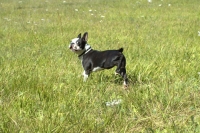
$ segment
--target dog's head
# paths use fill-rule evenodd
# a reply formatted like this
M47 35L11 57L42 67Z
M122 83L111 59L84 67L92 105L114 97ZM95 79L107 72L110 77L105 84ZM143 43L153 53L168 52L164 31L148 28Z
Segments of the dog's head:
M85 47L87 43L88 35L88 34L86 31L82 37L81 38L81 33L79 34L77 38L72 39L70 45L69 44L69 49L73 52L79 55L85 51Z

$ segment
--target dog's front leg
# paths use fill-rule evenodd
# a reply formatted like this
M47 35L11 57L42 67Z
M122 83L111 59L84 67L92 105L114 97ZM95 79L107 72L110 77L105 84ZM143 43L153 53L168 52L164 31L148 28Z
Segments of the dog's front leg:
M84 71L83 74L84 78L84 82L86 82L88 77L89 77L89 72L88 71Z

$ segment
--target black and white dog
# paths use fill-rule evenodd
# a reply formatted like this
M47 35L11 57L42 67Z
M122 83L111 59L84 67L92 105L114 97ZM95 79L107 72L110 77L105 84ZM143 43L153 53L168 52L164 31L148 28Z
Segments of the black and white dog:
M114 74L118 74L121 75L124 80L124 87L127 87L128 85L128 79L126 73L126 59L122 52L123 52L123 48L121 48L118 50L111 50L101 51L93 50L89 44L87 44L88 37L88 33L86 31L82 37L81 38L81 33L79 34L77 38L72 39L71 43L70 43L69 47L71 50L73 52L77 54L78 54L79 59L82 61L82 65L84 69L83 75L84 77L84 81L86 81L88 77L91 73L92 72L105 69L109 69L115 66L117 66L116 73Z

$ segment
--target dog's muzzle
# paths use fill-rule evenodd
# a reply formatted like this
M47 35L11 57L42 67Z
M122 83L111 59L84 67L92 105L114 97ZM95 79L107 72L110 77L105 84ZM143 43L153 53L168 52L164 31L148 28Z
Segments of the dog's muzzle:
M74 44L75 43L72 43L69 45L69 49L72 49Z

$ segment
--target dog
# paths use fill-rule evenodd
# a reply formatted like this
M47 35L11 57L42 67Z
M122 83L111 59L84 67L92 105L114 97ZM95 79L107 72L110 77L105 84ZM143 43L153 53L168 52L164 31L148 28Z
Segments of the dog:
M117 50L111 50L101 51L93 50L89 44L87 42L88 38L88 34L86 31L82 37L81 36L81 32L77 37L77 38L72 39L70 45L69 44L69 49L73 52L77 54L82 63L82 65L84 69L83 75L84 77L84 81L86 81L90 74L93 72L101 70L113 68L115 66L117 67L115 73L117 75L121 75L121 78L122 76L124 82L123 83L124 87L127 88L128 86L128 80L126 72L126 59L122 52L123 52L123 48L121 48Z

